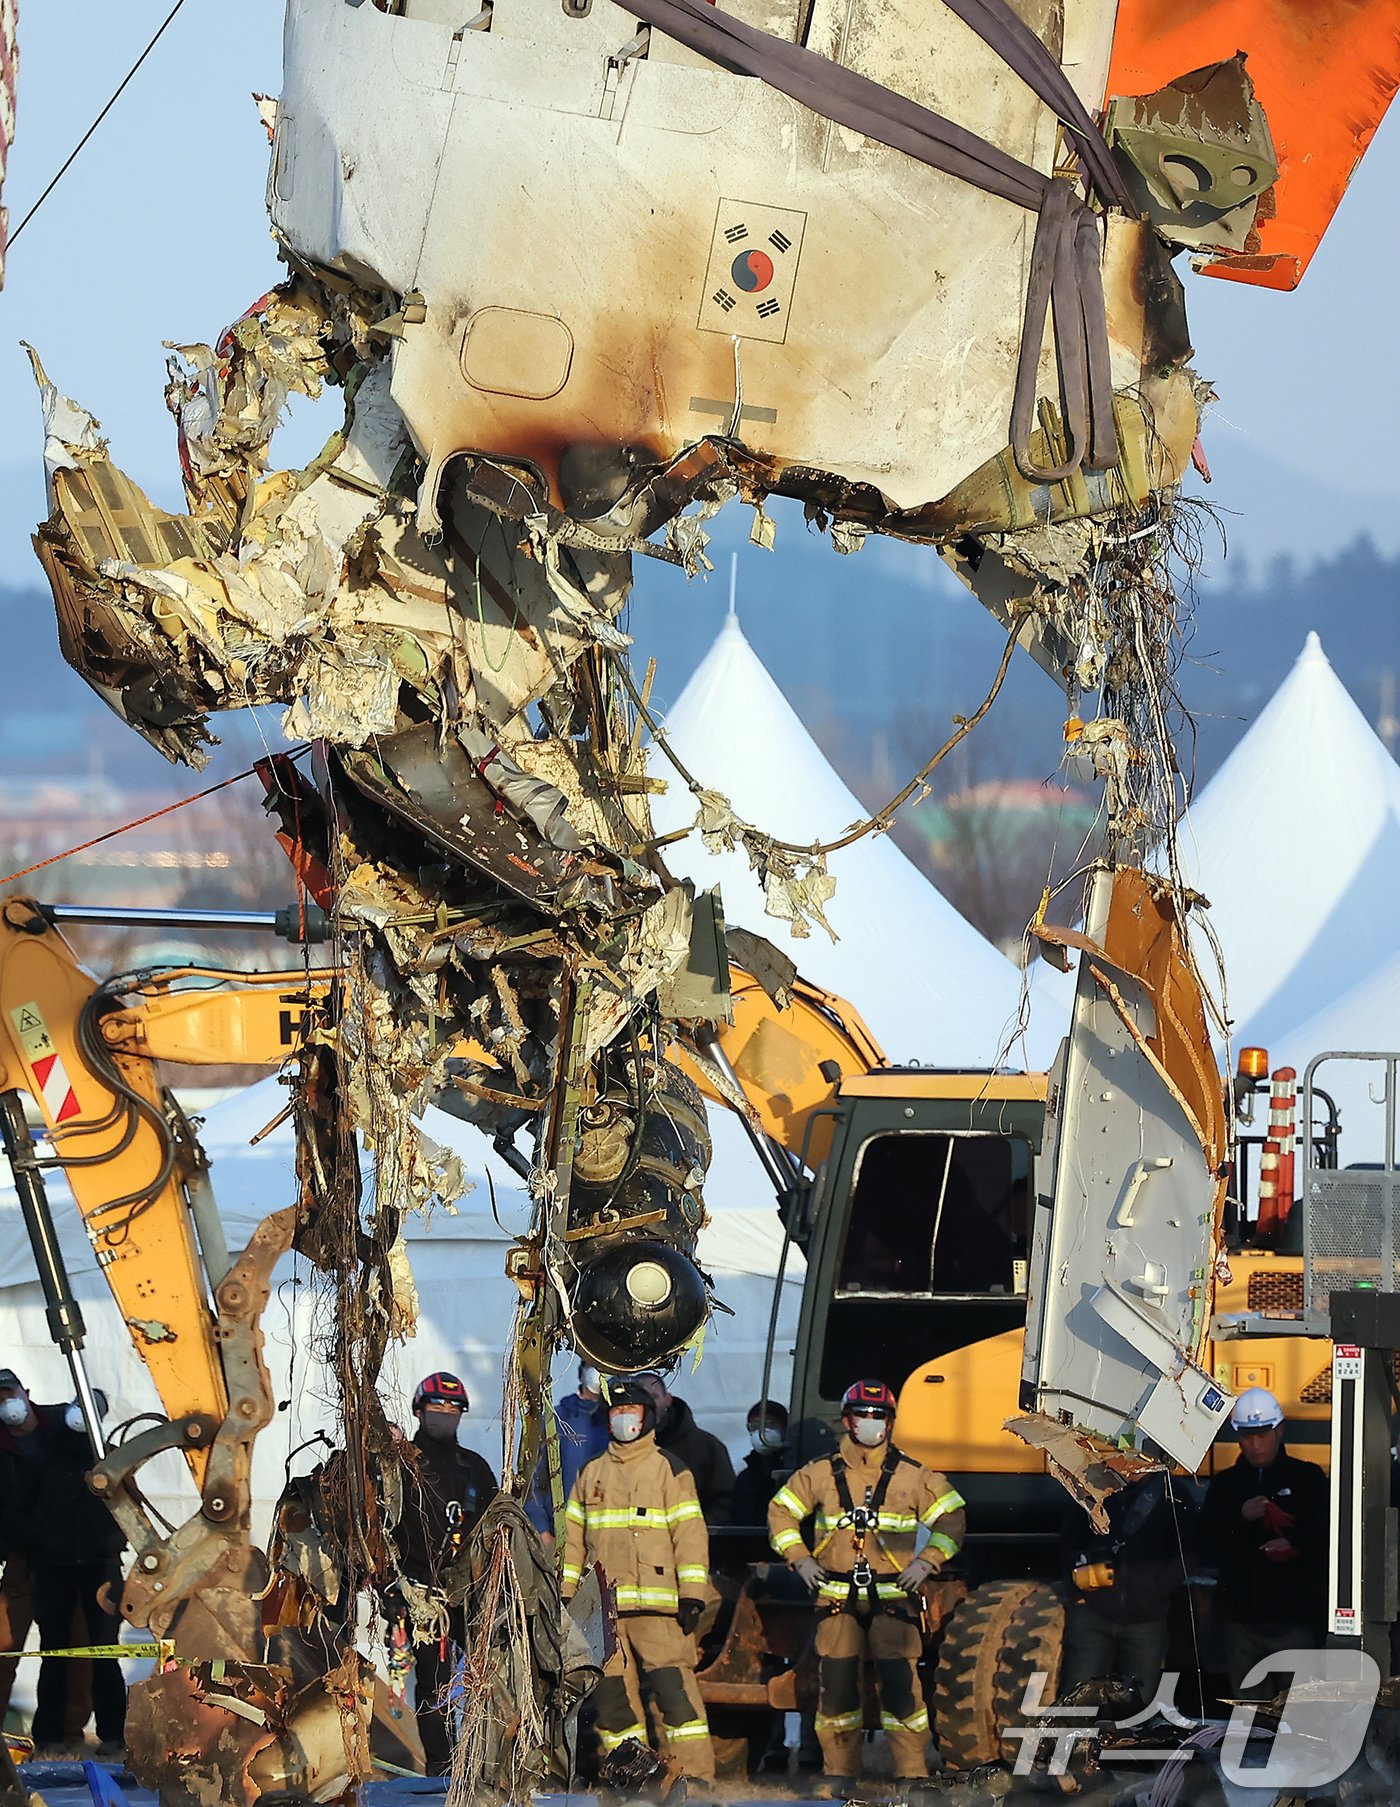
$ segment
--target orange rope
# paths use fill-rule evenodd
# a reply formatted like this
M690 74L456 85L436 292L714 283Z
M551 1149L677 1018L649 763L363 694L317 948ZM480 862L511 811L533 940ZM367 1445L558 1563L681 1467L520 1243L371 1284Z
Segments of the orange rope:
M155 820L220 791L254 774L251 767L208 788L120 826L21 870L15 872L0 880L1 888L72 856Z

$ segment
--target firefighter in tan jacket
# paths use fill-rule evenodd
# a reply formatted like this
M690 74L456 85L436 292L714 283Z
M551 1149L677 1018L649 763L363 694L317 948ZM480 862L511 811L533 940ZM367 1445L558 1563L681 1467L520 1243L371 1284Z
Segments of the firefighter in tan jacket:
M897 1779L927 1776L928 1717L915 1667L921 1654L920 1589L961 1546L965 1525L964 1502L944 1475L924 1468L889 1442L896 1407L893 1393L879 1381L859 1381L849 1388L841 1401L845 1435L837 1454L808 1463L779 1489L769 1506L771 1544L816 1594L820 1611L815 1641L819 1662L819 1703L815 1722L826 1774L834 1779L859 1775L863 1714L861 1684L863 1658L874 1662L880 1697L881 1722L890 1744ZM808 1550L799 1526L814 1514L814 1549ZM916 1555L922 1533L928 1538Z
M649 1392L637 1383L623 1380L609 1389L609 1448L582 1469L568 1498L562 1585L565 1599L572 1597L588 1564L597 1562L616 1589L620 1647L607 1664L594 1696L599 1737L605 1753L614 1750L628 1737L647 1742L639 1682L644 1676L659 1712L665 1748L688 1776L712 1780L715 1772L707 1718L695 1677L694 1631L709 1585L707 1532L690 1472L654 1442L655 1408Z

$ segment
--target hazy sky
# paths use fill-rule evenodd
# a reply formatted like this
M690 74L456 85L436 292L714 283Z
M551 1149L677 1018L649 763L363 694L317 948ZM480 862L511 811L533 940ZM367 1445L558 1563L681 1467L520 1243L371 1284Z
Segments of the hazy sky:
M117 458L166 505L181 505L172 426L163 403L165 340L211 339L278 277L263 205L267 145L249 94L279 88L282 0L189 0L102 128L11 252L0 321L0 583L38 580L26 535L42 511L39 414L20 339L36 344L54 381L99 416ZM1222 396L1205 441L1218 478L1211 497L1234 514L1232 540L1252 551L1327 551L1369 524L1386 549L1400 549L1400 495L1393 454L1400 391L1391 324L1400 280L1395 194L1400 172L1400 123L1388 118L1300 292L1285 296L1218 281L1187 279L1198 366ZM13 226L115 86L170 5L167 0L21 0L18 128L5 195ZM320 443L321 431L293 421L285 462Z

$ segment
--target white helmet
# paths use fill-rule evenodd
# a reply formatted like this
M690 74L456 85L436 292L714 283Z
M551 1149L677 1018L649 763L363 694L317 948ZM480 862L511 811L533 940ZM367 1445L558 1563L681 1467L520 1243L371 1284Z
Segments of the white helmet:
M1237 1431L1253 1431L1271 1428L1284 1422L1284 1413L1279 1402L1272 1392L1260 1387L1250 1387L1235 1400L1230 1419L1231 1427Z

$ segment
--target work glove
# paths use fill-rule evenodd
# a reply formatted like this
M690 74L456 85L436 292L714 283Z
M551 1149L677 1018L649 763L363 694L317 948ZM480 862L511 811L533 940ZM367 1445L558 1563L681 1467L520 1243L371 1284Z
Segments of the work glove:
M811 1592L815 1594L826 1577L826 1571L814 1556L807 1555L792 1565L795 1573L800 1577Z
M688 1636L693 1634L699 1622L703 1609L703 1604L700 1600L692 1598L682 1598L678 1605L677 1618L681 1631Z
M1296 1516L1273 1500L1269 1500L1264 1507L1263 1521L1273 1538L1282 1538L1296 1523Z
M933 1565L924 1557L917 1555L897 1577L897 1585L909 1595L916 1595L933 1572Z
M1281 1563L1295 1560L1299 1553L1286 1537L1278 1537L1261 1546L1261 1552L1270 1562Z

